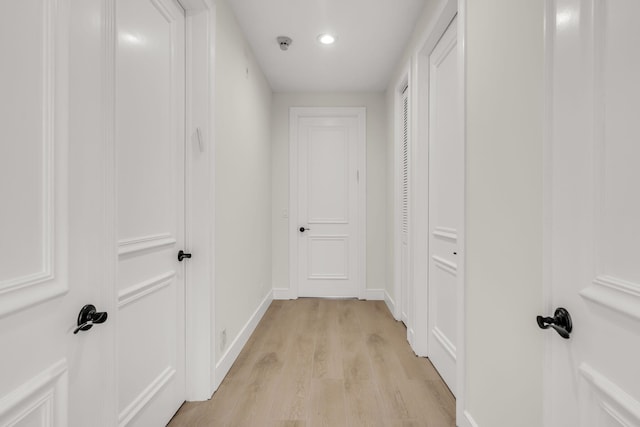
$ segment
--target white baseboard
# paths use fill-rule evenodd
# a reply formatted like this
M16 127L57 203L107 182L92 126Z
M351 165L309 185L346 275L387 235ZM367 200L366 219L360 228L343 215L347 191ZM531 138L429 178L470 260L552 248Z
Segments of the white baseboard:
M291 297L291 290L288 288L273 288L273 299L276 300L285 300L296 299Z
M227 374L251 335L264 315L273 300L273 293L269 292L260 304L236 337L215 367L214 382L214 391L217 390L222 381Z
M385 298L385 290L383 289L365 289L365 299L368 300L384 300Z
M466 410L462 413L464 414L461 421L460 419L457 423L458 427L479 427L479 426L468 412Z
M389 310L394 317L395 319L395 303L394 301L386 290L384 292L384 300Z

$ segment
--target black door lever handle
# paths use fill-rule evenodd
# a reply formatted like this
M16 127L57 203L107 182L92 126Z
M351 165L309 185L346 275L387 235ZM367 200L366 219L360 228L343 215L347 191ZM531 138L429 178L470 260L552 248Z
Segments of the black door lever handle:
M568 311L564 308L560 307L555 310L554 317L549 317L537 316L536 319L538 326L542 329L547 329L550 327L554 329L560 336L568 340L572 331L572 320Z
M189 253L186 253L182 250L180 250L178 254L178 261L182 262L185 258L189 259L193 256Z
M299 228L299 231L302 232L307 231L305 230L310 230L310 228L306 228L302 226L302 227Z
M88 304L83 307L80 312L77 321L77 327L73 333L76 334L80 331L86 331L92 328L93 324L100 324L106 321L108 316L107 312L97 312L96 308L93 304Z

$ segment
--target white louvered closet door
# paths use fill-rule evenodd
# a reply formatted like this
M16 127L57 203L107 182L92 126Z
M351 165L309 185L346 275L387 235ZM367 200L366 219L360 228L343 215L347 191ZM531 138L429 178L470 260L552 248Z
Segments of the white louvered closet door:
M400 230L400 242L401 294L401 319L409 329L410 325L408 324L409 314L409 302L411 299L409 281L409 270L410 266L409 259L409 176L409 160L410 156L409 147L409 90L407 85L402 93L401 99L402 105L402 141L400 157L400 217L401 221Z

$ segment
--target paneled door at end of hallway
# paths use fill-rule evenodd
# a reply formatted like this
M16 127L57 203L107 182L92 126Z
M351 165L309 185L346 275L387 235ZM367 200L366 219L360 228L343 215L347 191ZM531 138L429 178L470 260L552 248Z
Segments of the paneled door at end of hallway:
M364 260L365 254L365 193L366 189L365 148L366 113L364 108L292 108L290 122L292 187L290 205L291 274L297 289L297 296L320 297L353 297L364 298L365 284Z

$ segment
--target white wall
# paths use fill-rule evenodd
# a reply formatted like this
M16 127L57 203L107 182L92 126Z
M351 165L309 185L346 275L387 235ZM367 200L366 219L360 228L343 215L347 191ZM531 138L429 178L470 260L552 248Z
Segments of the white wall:
M467 4L467 255L467 314L466 321L467 353L467 409L480 427L542 426L542 371L543 337L536 325L535 318L542 308L542 164L543 120L543 2L526 0L487 0L480 2L469 0Z
M215 171L215 226L216 238L215 242L216 260L215 320L217 344L216 361L223 355L221 331L226 328L227 349L271 289L271 148L270 143L271 127L271 90L243 36L232 12L225 0L217 0L217 11L215 86L216 90Z
M384 99L383 93L275 93L273 97L272 110L272 227L273 287L277 289L289 289L288 240L288 219L283 217L283 210L288 209L289 180L288 176L289 168L288 156L289 148L289 107L366 107L367 123L367 289L384 289L386 246L385 226L386 220L385 208L386 200L385 188L386 172L386 149L385 145L386 123Z

